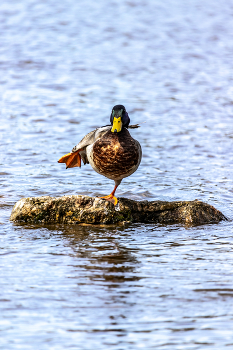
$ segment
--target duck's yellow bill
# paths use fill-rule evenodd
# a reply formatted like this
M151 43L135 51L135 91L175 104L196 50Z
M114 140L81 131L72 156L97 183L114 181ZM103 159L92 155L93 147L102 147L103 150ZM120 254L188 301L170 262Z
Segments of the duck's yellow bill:
M113 125L111 131L112 132L120 132L122 129L122 124L121 117L116 118L115 116L113 120Z

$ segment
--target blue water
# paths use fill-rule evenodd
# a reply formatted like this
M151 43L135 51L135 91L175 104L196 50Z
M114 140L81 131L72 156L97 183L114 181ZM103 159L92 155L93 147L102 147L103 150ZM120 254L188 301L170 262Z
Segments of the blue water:
M233 20L233 2L224 0L220 2L194 0L132 1L74 1L2 0L0 7L0 92L1 100L0 137L0 348L4 350L29 349L133 350L138 349L184 350L233 349L233 227L232 223L233 171ZM124 180L117 191L117 196L141 200L202 200L222 211L230 220L216 225L206 225L194 227L132 224L128 226L44 226L12 224L9 219L13 206L20 198L47 195L84 194L92 196L108 195L113 189L114 183L94 172L89 165L68 170L56 160L72 149L86 133L99 126L108 124L111 108L116 104L124 104L133 124L141 122L141 127L130 132L141 143L143 152L142 163L136 173Z

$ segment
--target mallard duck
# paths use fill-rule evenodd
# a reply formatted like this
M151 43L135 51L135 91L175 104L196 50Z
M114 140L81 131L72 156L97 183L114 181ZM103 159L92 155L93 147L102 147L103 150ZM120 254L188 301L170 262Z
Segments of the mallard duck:
M90 132L72 149L71 153L66 154L57 161L60 163L66 163L66 168L81 167L81 158L84 164L90 164L96 172L106 177L115 181L115 186L112 192L108 196L100 197L108 201L110 201L115 205L118 203L117 199L114 195L123 178L128 177L136 171L141 161L142 153L140 143L131 137L128 128L135 128L139 125L129 126L130 120L125 108L123 105L117 105L113 107L110 117L111 125L100 127Z

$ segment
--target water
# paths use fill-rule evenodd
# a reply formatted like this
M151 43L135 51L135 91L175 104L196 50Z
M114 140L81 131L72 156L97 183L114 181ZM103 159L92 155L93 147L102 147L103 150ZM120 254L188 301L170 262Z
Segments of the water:
M1 267L0 326L0 348L5 350L26 349L113 349L117 350L154 349L173 350L233 348L232 324L233 320L233 249L232 202L233 77L233 2L224 0L220 2L194 0L142 1L74 1L2 0L0 11L0 94L1 98L0 143L0 263ZM142 144L143 156L141 166L135 174L123 181L116 195L135 199L184 200L199 199L213 205L228 217L229 221L218 224L193 227L132 224L126 227L116 226L50 226L16 225L8 221L14 203L22 197L49 195L82 194L97 196L109 194L113 188L113 182L98 175L88 166L66 170L57 160L72 149L87 132L98 126L108 124L111 108L116 104L124 104L133 123L142 123L140 128L130 132Z

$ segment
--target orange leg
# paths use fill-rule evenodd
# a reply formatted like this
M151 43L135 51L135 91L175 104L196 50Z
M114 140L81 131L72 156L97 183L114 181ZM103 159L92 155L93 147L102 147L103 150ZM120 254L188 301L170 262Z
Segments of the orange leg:
M100 197L98 198L102 198L113 203L115 205L116 205L118 201L116 197L114 195L116 190L118 186L119 185L115 185L114 189L108 196Z

